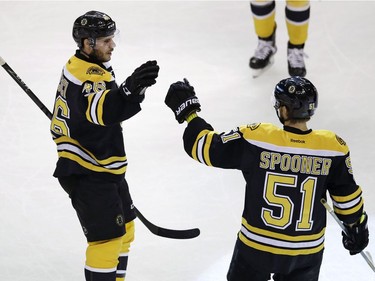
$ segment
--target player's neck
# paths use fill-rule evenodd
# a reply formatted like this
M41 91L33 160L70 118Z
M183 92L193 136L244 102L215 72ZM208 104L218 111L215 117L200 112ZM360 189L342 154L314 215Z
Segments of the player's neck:
M287 120L284 124L285 126L295 128L302 131L306 131L308 130L307 123L305 122L291 122Z

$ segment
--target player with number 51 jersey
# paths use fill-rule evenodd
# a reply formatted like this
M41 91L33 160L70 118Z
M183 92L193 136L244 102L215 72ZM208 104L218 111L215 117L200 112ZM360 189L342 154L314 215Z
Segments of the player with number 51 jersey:
M368 242L367 216L365 212L361 189L354 180L348 145L332 131L308 129L307 124L318 105L318 92L310 81L301 77L290 77L279 82L274 89L274 106L283 128L267 123L257 123L240 126L226 133L215 132L212 126L195 113L200 110L200 103L189 103L188 100L197 100L194 89L187 80L172 84L164 101L174 112L177 121L188 123L183 136L185 150L190 157L204 165L227 169L236 169L241 171L246 181L245 203L242 215L242 222L227 278L231 281L267 281L273 273L273 280L297 280L312 281L318 279L323 254L326 223L326 209L320 202L328 193L331 197L336 215L347 226L350 237L344 235L343 240L344 246L352 254L358 253L366 247ZM188 105L181 112L180 104ZM217 225L218 232L223 226Z

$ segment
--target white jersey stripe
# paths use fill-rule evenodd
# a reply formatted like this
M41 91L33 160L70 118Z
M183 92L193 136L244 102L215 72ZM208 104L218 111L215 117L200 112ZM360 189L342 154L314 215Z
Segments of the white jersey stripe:
M57 145L57 149L58 151L65 150L70 151L78 155L87 161L95 165L103 166L104 167L110 169L115 169L119 167L127 164L127 161L120 161L107 165L102 165L85 152L77 147L73 145L65 143L63 143Z
M252 233L249 231L243 226L242 225L241 230L241 231L247 238L260 243L276 247L278 247L296 249L300 249L317 247L318 246L324 242L324 236L323 236L317 240L306 242L292 242L282 241L270 238L265 237Z
M64 66L63 71L64 76L70 81L79 86L80 86L84 83L82 82L75 77L75 76L70 73L66 67L67 66Z

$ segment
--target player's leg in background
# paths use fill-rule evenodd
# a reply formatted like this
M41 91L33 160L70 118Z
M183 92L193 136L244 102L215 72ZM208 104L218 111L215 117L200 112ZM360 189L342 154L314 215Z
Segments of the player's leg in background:
M286 2L285 14L286 18L286 24L289 38L287 54L288 62L288 71L291 76L299 76L303 77L306 76L306 69L304 59L305 54L304 51L305 42L307 41L310 13L310 2L307 0L293 1L291 0Z
M264 1L256 0L250 2L250 5L254 23L255 32L258 37L263 38L269 38L273 34L276 27L275 18L275 11L276 5L274 0L268 0Z
M254 53L253 57L251 57L249 64L250 67L253 71L253 76L256 77L260 75L264 70L273 64L273 56L277 51L275 39L276 31L275 13L275 9L276 5L274 0L267 0L263 1L257 0L250 2L250 6L254 23L255 32L258 38L258 45Z

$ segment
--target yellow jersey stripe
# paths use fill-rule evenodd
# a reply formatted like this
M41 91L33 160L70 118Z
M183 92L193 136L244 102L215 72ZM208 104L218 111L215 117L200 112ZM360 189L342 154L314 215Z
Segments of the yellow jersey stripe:
M86 81L90 81L94 82L105 81L109 82L114 80L112 74L105 69L101 68L98 64L91 63L83 60L73 55L69 60L65 66L64 70L64 74L69 80L78 85L82 85ZM86 71L82 71L82 69L86 69Z
M209 149L211 145L212 140L215 133L213 132L209 132L206 136L206 141L204 145L203 152L203 154L206 165L211 166L212 166L211 159L210 161Z
M126 171L126 166L124 166L118 169L109 169L106 167L101 166L97 166L87 161L86 161L77 155L68 151L59 151L57 156L69 159L90 170L97 172L107 172L113 174L119 175L125 173Z
M246 245L250 247L264 252L268 252L273 254L282 255L294 256L303 255L308 255L320 252L324 248L324 244L323 242L319 245L315 247L311 248L291 249L286 249L269 246L265 245L249 240L245 235L240 232L239 235L239 239Z
M325 232L325 228L322 229L321 232L317 233L318 234L304 235L292 236L273 232L255 227L247 223L246 219L242 218L242 223L245 228L254 233L257 234L264 236L271 237L282 240L294 242L307 241L317 240L322 238L323 237Z
M85 154L85 158L90 158L95 162L103 166L106 165L110 165L111 163L120 162L126 162L127 160L126 156L114 156L104 159L100 160L98 159L91 153L82 147L77 141L65 136L54 139L55 143L59 146L63 145L67 145L71 144L71 146L65 148L70 148L71 151L76 153L79 154ZM78 150L82 151L80 152L76 151Z
M337 156L346 155L349 151L345 143L340 143L339 139L333 132L325 130L315 130L308 134L304 135L297 135L282 129L270 123L259 123L257 124L251 124L246 126L242 126L239 128L242 133L245 140L254 145L267 149L280 152L287 153L304 154L318 156ZM308 143L308 150L306 147L306 143ZM292 141L296 139L298 141Z
M362 194L362 191L360 187L358 187L358 189L353 193L347 196L333 196L332 194L332 199L336 202L340 203L341 202L347 202L352 200L356 198Z
M107 90L103 92L100 97L99 100L97 108L97 116L98 124L103 126L105 125L103 119L103 106L107 93L108 95L109 90Z

